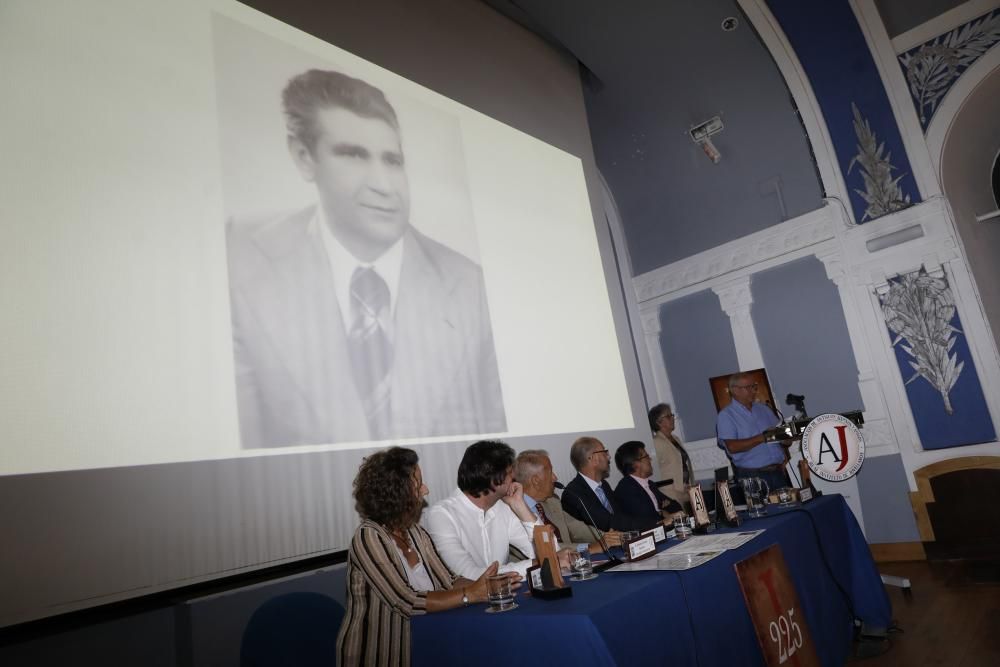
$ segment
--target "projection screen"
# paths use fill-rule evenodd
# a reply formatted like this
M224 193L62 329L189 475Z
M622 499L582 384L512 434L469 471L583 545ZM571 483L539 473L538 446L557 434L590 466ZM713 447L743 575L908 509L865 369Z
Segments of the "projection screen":
M13 1L0 6L0 81L9 93L0 109L3 238L0 288L4 371L0 379L0 510L15 548L4 550L0 626L346 548L356 522L349 484L365 452L391 444L416 446L435 500L449 493L463 447L483 437L564 451L577 434L644 438L637 373L621 322L621 294L608 286L607 229L595 224L582 159L233 0L95 0L72 3ZM358 316L347 256L388 276L388 300L375 318L388 332L379 356L360 362L349 348ZM299 136L289 129L289 108L340 86L360 106L352 111L319 105ZM379 173L362 184L360 162Z

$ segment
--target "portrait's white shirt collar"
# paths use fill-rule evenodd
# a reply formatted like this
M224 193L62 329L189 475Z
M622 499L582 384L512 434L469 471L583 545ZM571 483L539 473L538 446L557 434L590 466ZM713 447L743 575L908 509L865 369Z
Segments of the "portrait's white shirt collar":
M397 301L403 257L403 247L404 241L402 237L373 262L361 262L350 253L333 235L321 205L317 205L316 214L312 223L322 239L331 267L337 299L345 329L349 330L351 326L351 312L350 283L354 270L359 267L371 267L386 282L390 295L390 313L394 314Z

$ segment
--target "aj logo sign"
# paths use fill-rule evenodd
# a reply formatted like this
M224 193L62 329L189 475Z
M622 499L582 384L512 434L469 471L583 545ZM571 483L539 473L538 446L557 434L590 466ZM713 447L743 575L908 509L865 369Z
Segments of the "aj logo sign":
M828 481L844 481L854 476L862 465L865 454L865 445L859 429L847 418L837 414L824 414L813 419L803 431L802 442L803 455L813 473Z

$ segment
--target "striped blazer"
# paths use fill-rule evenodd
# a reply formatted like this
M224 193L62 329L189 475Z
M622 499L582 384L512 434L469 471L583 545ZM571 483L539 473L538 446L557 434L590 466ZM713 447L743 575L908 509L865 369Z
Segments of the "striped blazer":
M347 610L337 639L338 663L341 667L360 665L367 667L408 666L410 662L410 619L412 615L426 613L426 592L417 592L410 585L397 549L390 534L383 526L365 519L355 532L348 554L348 573ZM450 589L457 578L442 561L428 533L419 525L415 525L407 532L436 590Z

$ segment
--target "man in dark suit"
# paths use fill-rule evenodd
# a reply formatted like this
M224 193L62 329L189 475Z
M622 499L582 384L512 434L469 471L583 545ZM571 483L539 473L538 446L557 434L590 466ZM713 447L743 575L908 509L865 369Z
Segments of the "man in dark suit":
M651 483L652 463L643 443L638 441L629 441L620 446L615 453L615 464L623 476L615 488L614 495L617 504L623 511L636 517L655 522L669 517L674 513L682 511L681 505L667 497L656 486Z
M629 530L646 530L656 525L660 521L631 515L618 505L611 487L606 480L610 471L610 453L598 439L586 436L576 439L572 446L570 453L571 462L578 473L566 486L562 495L562 505L565 511L580 520L604 531L613 529L622 531Z
M229 222L227 235L238 413L243 447L262 447L504 432L506 424L482 271L473 261L418 232L409 222L410 196L397 114L380 89L338 72L311 70L293 78L282 93L290 154L303 179L315 185L319 203L294 213L252 221Z

